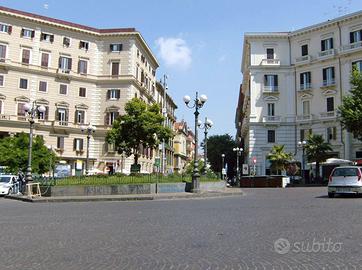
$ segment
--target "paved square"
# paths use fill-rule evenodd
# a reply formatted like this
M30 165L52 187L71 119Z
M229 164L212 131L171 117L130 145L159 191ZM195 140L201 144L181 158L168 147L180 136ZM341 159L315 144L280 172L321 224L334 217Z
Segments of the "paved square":
M330 199L326 198L326 188L290 188L288 189L245 189L245 196L223 198L163 201L114 202L70 203L55 203L33 204L0 199L0 269L75 269L215 269L362 269L362 198L342 198Z

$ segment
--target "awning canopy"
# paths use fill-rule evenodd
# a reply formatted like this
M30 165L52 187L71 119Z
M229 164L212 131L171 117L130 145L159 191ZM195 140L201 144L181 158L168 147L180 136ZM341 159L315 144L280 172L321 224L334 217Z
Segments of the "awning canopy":
M349 160L334 158L330 158L325 161L325 162L319 164L324 165L351 165L355 162ZM315 162L311 163L308 163L308 165L314 165L317 163Z

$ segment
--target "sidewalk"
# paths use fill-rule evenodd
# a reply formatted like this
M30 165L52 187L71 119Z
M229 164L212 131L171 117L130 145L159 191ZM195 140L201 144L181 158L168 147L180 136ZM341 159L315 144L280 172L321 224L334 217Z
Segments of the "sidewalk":
M222 191L214 191L198 193L189 193L185 192L179 193L169 193L147 194L116 195L82 196L46 197L30 197L23 195L10 195L4 197L9 199L35 203L56 202L79 202L102 201L128 201L151 200L167 200L188 199L192 199L215 198L229 196L241 196L243 193L240 188L226 188Z

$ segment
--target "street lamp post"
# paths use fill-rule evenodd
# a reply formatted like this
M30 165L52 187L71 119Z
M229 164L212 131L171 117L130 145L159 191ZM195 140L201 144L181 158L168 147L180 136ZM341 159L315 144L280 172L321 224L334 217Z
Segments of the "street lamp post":
M198 121L198 124L199 128L204 129L204 136L205 134L204 141L204 160L203 175L206 175L207 171L207 138L208 130L213 126L213 122L209 119L206 116L205 118L205 122L203 123L200 121Z
M90 124L89 125L85 127L81 127L81 130L82 132L86 132L87 136L87 142L86 159L86 175L88 175L89 171L89 150L90 140L91 134L95 132L96 128L96 127Z
M199 176L200 178L198 167L198 127L197 129L198 123L199 109L201 109L207 100L207 96L206 95L202 95L198 96L198 92L196 92L196 97L193 101L194 103L193 105L189 105L189 104L191 100L190 96L184 96L183 100L188 108L195 109L194 115L195 115L195 139L194 160L194 167L192 177L192 183L191 192L197 193L200 192L199 183Z
M239 157L240 157L243 150L243 148L235 147L237 148L233 148L233 151L236 152L237 156L237 174L236 172L237 184L241 183L240 182L240 172L239 161Z
M298 146L302 148L302 180L304 183L305 179L305 174L304 176L305 168L305 147L307 143L307 142L303 140L298 142Z
M52 157L53 151L53 147L50 145L48 146L47 147L50 153L49 164L49 181L52 177L53 180L54 173L51 172L53 172L52 165L53 161Z
M38 113L43 113L47 110L46 109L43 105L37 106L35 102L31 103L28 103L24 105L24 109L28 117L28 119L30 126L29 138L28 153L28 161L26 174L26 178L25 178L27 183L32 181L32 167L31 169L32 163L32 153L33 133L35 120L33 119L40 114Z
M167 97L166 92L168 90L167 81L168 78L167 75L164 75L163 78L163 82L162 79L160 83L162 83L164 90L163 102L162 107L162 112L164 119L164 125L166 128L167 122L167 114L166 101ZM162 155L161 166L161 170L162 174L165 174L166 170L166 165L167 160L166 153L166 144L164 139L163 138L162 145Z
M221 155L222 159L222 166L221 175L221 179L224 180L224 173L223 175L224 171L224 166L225 158L225 154L223 154Z

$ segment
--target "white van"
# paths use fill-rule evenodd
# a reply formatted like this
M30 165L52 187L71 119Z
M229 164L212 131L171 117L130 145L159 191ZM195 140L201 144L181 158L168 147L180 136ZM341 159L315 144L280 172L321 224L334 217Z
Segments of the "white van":
M337 167L333 169L329 178L328 189L328 197L333 198L337 194L362 194L362 174L361 167L353 166L340 166L342 167Z

